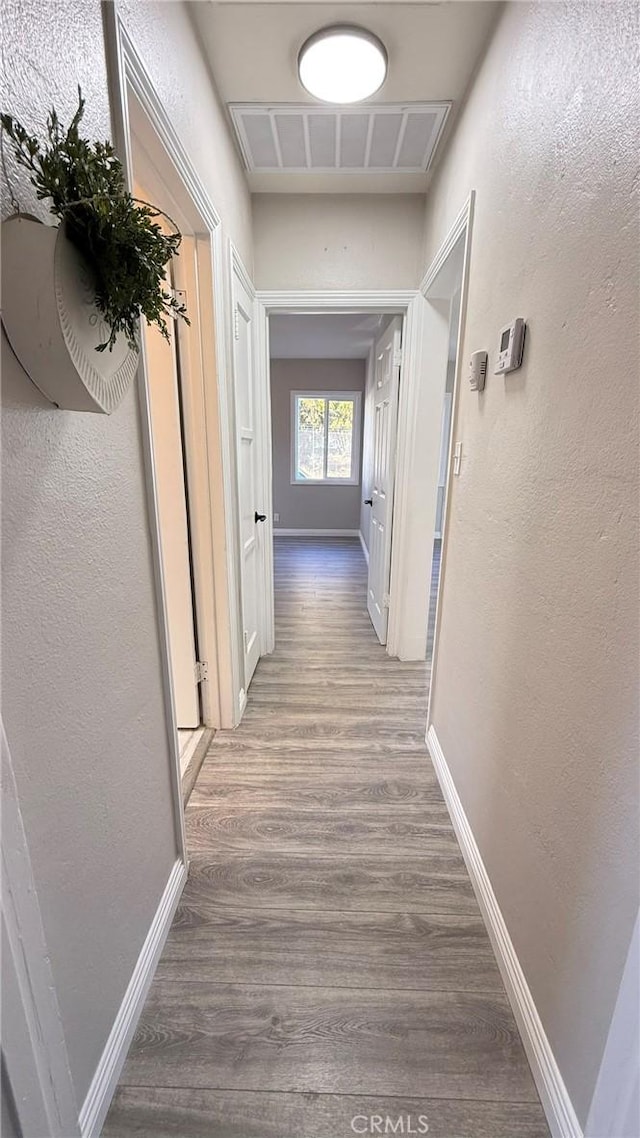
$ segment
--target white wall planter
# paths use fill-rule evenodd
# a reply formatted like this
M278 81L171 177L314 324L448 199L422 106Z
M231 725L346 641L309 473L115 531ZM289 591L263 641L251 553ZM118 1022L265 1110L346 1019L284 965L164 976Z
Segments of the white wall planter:
M53 227L23 216L15 216L2 223L2 322L12 348L29 377L47 399L62 409L111 414L122 400L134 376L138 362L138 354L130 349L124 336L120 335L111 351L97 352L95 347L109 338L109 330L94 302L94 287L89 267L65 235L63 227Z

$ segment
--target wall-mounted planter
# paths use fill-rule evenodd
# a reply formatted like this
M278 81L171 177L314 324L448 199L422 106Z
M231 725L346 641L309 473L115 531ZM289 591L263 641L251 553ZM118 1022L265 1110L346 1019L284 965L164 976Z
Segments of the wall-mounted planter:
M90 271L80 254L65 236L64 227L53 227L23 216L16 216L2 223L2 322L12 348L29 377L47 399L62 409L111 414L122 400L134 376L138 362L138 354L130 349L124 336L120 335L112 351L96 352L96 346L109 338L109 330L94 303L94 289Z

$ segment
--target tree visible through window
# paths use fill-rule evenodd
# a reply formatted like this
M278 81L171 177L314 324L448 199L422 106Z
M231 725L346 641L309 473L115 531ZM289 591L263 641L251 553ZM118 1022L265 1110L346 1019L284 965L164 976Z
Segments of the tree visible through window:
M356 393L308 393L292 392L292 425L293 467L292 482L342 482L353 483L358 481L360 394Z

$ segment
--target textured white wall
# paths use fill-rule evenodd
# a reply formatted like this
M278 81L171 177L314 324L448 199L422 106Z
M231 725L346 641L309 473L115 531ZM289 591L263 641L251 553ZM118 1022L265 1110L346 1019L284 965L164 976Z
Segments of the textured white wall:
M170 796L169 768L137 399L133 389L112 418L58 411L45 401L24 373L2 337L3 520L3 716L12 753L78 1101L83 1100L176 855ZM108 137L110 124L99 0L58 0L45 20L42 0L6 0L3 6L4 80L2 106L42 133L47 109L54 103L65 122L75 110L77 82L88 100L84 126L91 137ZM125 19L198 170L244 258L251 263L249 199L208 80L186 12L175 4L124 5ZM20 176L15 175L22 206L44 218L49 215Z
M258 289L408 289L418 287L424 215L423 195L258 195L253 197L253 224L255 247L255 284Z
M358 530L360 515L361 486L308 486L291 484L291 390L364 391L365 360L273 359L271 363L271 401L273 469L273 511L280 513L280 521L274 524L275 532L280 528Z
M425 267L432 258L471 188L477 189L464 352L487 348L491 358L486 390L480 398L462 383L456 439L463 441L462 475L452 483L433 720L552 1046L582 1123L586 1119L638 905L638 780L637 755L638 607L638 326L637 75L638 7L632 4L518 3L507 5L427 200ZM524 367L506 378L491 375L499 327L518 314L529 322Z
M119 0L118 9L151 77L154 86L169 117L222 220L225 231L232 239L249 273L253 266L251 200L238 154L226 121L226 113L216 93L195 24L191 17L188 4L166 0Z

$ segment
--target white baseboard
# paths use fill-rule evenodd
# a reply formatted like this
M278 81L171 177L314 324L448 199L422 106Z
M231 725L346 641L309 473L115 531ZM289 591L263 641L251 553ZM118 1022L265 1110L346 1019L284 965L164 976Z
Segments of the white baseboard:
M79 1115L81 1138L98 1138L112 1098L167 935L187 876L187 869L184 863L178 859L173 867L159 905L144 943L122 1002Z
M363 535L360 530L358 534L359 537L366 563L369 564L369 551L366 545Z
M494 950L553 1138L583 1138L583 1133L523 972L474 836L433 726L427 731L427 744Z
M360 531L356 529L303 529L273 528L274 538L282 537L360 537Z

